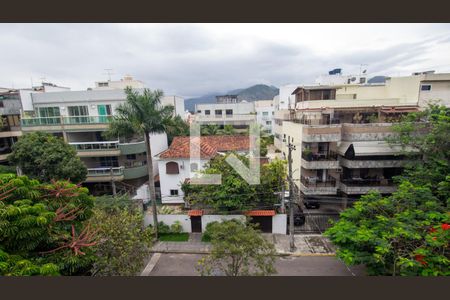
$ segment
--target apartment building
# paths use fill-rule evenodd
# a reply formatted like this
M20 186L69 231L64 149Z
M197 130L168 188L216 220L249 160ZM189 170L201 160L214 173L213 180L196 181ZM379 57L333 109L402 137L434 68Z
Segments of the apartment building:
M225 125L231 125L237 128L242 128L246 127L252 123L256 122L256 116L254 104L253 102L248 102L244 100L244 101L234 103L234 102L203 104L196 104L196 108L195 121L201 124L214 124L222 126Z
M354 200L371 190L376 190L383 194L389 194L396 190L391 178L401 173L407 161L400 146L391 147L385 139L395 134L391 126L398 121L402 115L422 109L429 102L438 101L446 105L450 105L450 74L435 74L431 72L426 72L404 77L387 78L384 84L355 85L349 84L334 86L315 85L298 87L292 94L295 98L295 109L275 112L275 117L280 116L282 133L279 137L282 141L281 150L286 158L288 153L287 144L291 143L297 147L292 152L295 189L300 198L307 202L319 199L345 199ZM347 205L346 201L336 200L336 204Z
M253 101L256 115L256 122L267 132L271 134L273 134L273 129L274 109L273 100L260 100L256 101Z
M181 185L195 176L196 172L204 169L207 162L218 154L232 151L243 154L248 153L250 140L248 135L230 135L226 136L200 136L200 148L199 150L200 160L191 160L191 140L199 138L197 137L175 137L168 149L160 153L156 156L158 160L157 165L159 169L159 174L161 189L161 198L163 204L181 204L185 203L184 198L184 194L181 189ZM193 140L192 143L196 145Z
M145 144L143 137L106 139L103 134L107 129L117 107L126 101L126 95L122 89L98 89L97 90L73 91L31 94L31 102L33 109L22 116L21 124L23 133L38 131L45 131L61 137L77 150L77 154L86 165L88 169L88 173L85 185L90 188L93 193L110 193L117 189L131 190L147 182L147 165ZM166 134L150 135L152 150L153 154L159 153L168 147ZM184 118L184 102L181 97L165 96L162 100L162 105L175 105L175 114L182 112L181 117ZM158 173L157 163L154 163L154 174ZM181 104L181 108L176 106Z
M1 117L0 132L0 164L7 164L7 158L8 154L12 152L11 148L13 145L22 134L20 127L20 120L21 104L19 90L5 89L0 90L0 113Z

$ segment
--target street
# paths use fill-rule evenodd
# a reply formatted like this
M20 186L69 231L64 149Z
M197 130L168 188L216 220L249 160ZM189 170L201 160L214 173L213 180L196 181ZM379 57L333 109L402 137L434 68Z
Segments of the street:
M340 261L333 256L300 256L298 257L288 256L286 257L277 257L275 267L278 273L277 276L352 276L352 273L357 276L365 275L363 267L353 267L349 269ZM153 255L161 255L148 276L199 276L196 267L198 260L204 255L198 254L187 254L159 253Z

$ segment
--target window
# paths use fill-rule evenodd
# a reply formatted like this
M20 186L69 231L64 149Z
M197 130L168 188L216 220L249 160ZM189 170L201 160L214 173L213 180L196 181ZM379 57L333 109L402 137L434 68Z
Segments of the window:
M266 121L266 125L271 125L273 123L270 121Z
M173 196L178 196L178 190L176 189L171 189L170 191L170 195Z
M108 86L108 82L98 82L98 86L101 87L107 87Z
M89 115L88 111L88 107L86 106L68 106L68 112L69 116L85 116Z
M198 164L196 163L192 163L191 162L190 167L191 172L194 172L198 170Z
M119 167L118 160L118 158L116 157L101 157L99 158L100 162L100 166L103 167Z
M269 112L263 112L262 115L264 116L268 116L269 114Z
M222 110L215 110L215 114L216 116L221 115L222 115Z
M210 115L210 110L205 110L205 115Z
M197 110L197 113L201 113L202 111L201 110Z
M166 174L179 174L179 168L178 163L174 162L169 162L167 163L166 164Z
M4 107L4 105L3 100L0 100L0 107Z
M227 117L228 116L232 116L233 114L233 110L231 109L227 109L226 112Z
M272 111L272 115L274 115L274 111Z
M421 88L422 91L430 91L431 89L431 85L427 84L428 85L422 85Z
M135 160L136 158L136 154L128 154L127 156L126 154L126 158L129 160Z
M365 77L361 77L360 80L361 81L358 83L363 84L366 82L366 78Z
M59 107L39 107L38 110L38 116L41 117L55 117L60 116L60 112Z

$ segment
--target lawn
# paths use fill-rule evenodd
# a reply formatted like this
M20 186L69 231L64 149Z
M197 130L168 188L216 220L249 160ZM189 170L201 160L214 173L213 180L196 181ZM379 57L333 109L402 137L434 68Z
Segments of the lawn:
M168 241L179 242L183 242L188 241L189 237L189 234L187 233L168 233L164 234L160 234L159 236L159 240L162 241Z

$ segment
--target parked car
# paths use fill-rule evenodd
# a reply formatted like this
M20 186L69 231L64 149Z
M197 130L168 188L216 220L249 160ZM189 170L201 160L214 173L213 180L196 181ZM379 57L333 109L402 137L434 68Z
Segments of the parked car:
M320 203L318 201L312 200L306 200L305 199L304 204L307 209L316 209L320 208Z
M305 224L305 216L301 208L298 204L294 204L294 226L301 226ZM287 221L288 227L290 223L290 213L288 213ZM287 204L287 208L289 209L289 204Z

